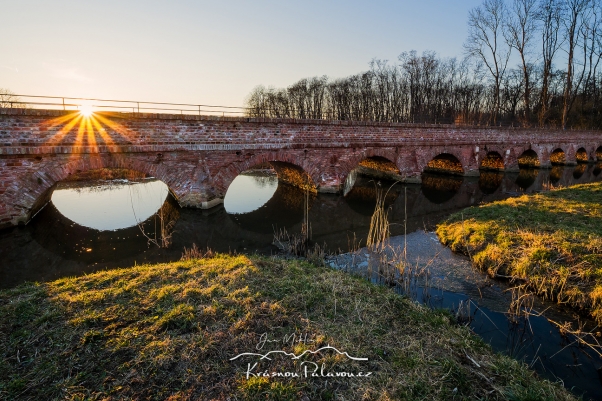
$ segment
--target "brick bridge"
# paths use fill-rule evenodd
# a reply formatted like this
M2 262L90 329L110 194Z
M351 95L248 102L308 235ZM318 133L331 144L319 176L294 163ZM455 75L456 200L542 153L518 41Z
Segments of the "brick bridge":
M378 171L407 182L419 182L425 170L445 171L456 174L477 175L482 167L517 172L521 163L550 168L552 162L571 164L596 161L602 158L602 133L595 131L562 131L530 129L311 120L271 119L154 114L98 113L88 118L74 112L52 110L0 109L0 228L27 222L48 200L55 184L75 173L102 168L126 168L159 178L166 183L181 206L209 208L221 203L231 182L242 171L269 162L283 181L320 192L340 193L350 172L358 168L378 175Z

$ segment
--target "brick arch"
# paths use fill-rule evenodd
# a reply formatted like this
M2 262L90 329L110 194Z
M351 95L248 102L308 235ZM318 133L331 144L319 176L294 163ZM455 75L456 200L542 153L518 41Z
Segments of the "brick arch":
M472 161L461 152L442 147L440 148L432 148L429 152L425 152L423 157L418 160L418 167L423 174L427 168L429 163L434 160L438 157L442 155L450 155L457 159L460 163L462 167L463 173L469 170L472 163Z
M483 157L479 159L479 169L492 170L504 170L506 166L506 161L504 157L504 153L489 148L482 153L485 153Z
M587 162L592 159L591 158L586 146L578 144L574 146L575 151L574 154L574 159L576 162L581 163ZM577 157L581 152L582 150L585 154L585 160L578 160Z
M531 152L534 153L537 158L538 163L537 167L542 166L543 162L543 156L544 152L538 147L534 147L530 146L520 147L514 150L516 151L512 153L513 158L512 162L519 166L519 161L523 156L527 156L527 153Z
M265 163L275 162L288 164L297 168L308 175L312 185L316 188L316 182L319 182L320 169L316 165L312 165L310 158L302 157L297 153L278 150L280 151L273 151L250 154L240 161L232 163L220 169L215 178L216 195L222 199L225 195L227 190L234 179L241 173L255 166Z
M555 146L550 146L548 150L547 161L550 163L554 163L552 160L552 155L555 154L559 154L558 150L559 151L561 151L563 155L564 161L562 162L555 162L557 163L566 164L570 160L568 151L572 148L569 146L553 145Z
M49 201L54 187L57 183L66 179L72 174L105 168L119 168L137 171L156 178L164 182L176 199L184 193L176 177L170 175L167 169L162 168L160 163L153 163L143 159L117 155L96 155L81 156L76 158L65 156L63 162L54 161L42 166L33 173L25 175L20 178L20 187L30 195L22 198L20 207L28 211L25 217L29 220L29 215L34 214Z
M399 158L397 153L394 149L382 148L367 148L358 153L355 153L345 161L341 163L340 176L341 182L345 182L352 171L359 166L361 162L369 158L378 157L388 160L396 166L398 170L400 170L399 163Z
M585 146L588 156L588 161L593 162L597 161L597 151L599 148L601 152L602 150L602 143L588 142Z
M444 154L450 154L459 160L465 173L470 170L474 169L478 169L477 159L474 153L475 147L471 145L467 145L465 146L459 146L455 147L445 146L434 146L427 149L419 154L416 154L416 166L421 173L424 172L429 162L430 162L438 156Z

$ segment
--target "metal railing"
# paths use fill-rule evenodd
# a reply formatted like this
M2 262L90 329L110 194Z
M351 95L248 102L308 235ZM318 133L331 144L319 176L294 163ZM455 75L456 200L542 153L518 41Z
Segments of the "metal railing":
M8 94L0 93L0 107L9 108L22 108L45 109L68 110L78 111L87 108L93 111L106 111L140 113L158 113L181 114L232 116L243 116L247 114L247 109L243 107L209 105L203 104L195 104L137 101L68 97L13 94Z

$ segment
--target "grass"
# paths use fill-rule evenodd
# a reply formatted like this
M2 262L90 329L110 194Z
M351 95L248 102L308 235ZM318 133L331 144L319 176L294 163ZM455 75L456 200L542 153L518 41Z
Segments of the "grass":
M388 290L344 273L298 261L288 261L258 257L216 255L211 257L107 271L76 278L67 278L48 283L26 284L0 293L0 399L60 400L115 400L119 399L180 400L434 400L467 399L566 400L574 398L560 386L540 379L523 364L494 352L466 328L456 324L448 312L426 309ZM295 333L297 342L266 343L262 351L281 349L297 353L329 345L367 361L354 361L330 351L307 357L315 363L324 364L327 371L374 372L368 377L301 378L245 377L250 359L229 360L240 353L256 351L263 333L276 340ZM262 369L272 372L301 372L304 368L300 361L276 355L272 360L258 360Z
M450 246L452 250L468 254L476 265L493 276L500 275L520 279L538 294L587 312L598 322L602 324L602 183L591 183L533 195L525 195L477 207L472 207L452 216L438 227L437 232L442 242Z

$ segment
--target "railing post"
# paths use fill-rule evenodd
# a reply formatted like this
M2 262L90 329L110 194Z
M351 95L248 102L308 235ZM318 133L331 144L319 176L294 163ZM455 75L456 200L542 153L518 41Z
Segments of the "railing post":
M138 115L140 113L139 102L137 102L137 109Z
M198 105L199 113L199 117L201 114L201 107L202 106Z
M65 102L64 98L62 98L63 108L64 112L66 110L65 106Z

